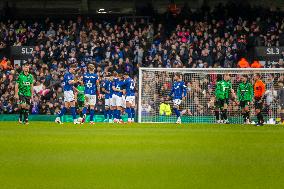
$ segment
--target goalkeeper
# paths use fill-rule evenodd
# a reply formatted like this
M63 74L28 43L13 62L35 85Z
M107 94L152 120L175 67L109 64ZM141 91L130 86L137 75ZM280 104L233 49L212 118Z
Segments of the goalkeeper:
M258 121L259 122L255 125L258 126L262 126L264 122L264 120L261 110L262 112L263 104L263 98L266 88L265 90L265 85L261 79L260 73L259 75L258 73L254 75L254 81L255 79L254 87L254 91L255 109L255 113L257 117Z
M249 106L252 101L253 95L253 88L252 84L248 82L248 77L247 75L243 75L241 79L241 82L238 87L237 92L237 98L239 106L240 106L243 117L244 122L245 124L249 124L250 122L250 113Z

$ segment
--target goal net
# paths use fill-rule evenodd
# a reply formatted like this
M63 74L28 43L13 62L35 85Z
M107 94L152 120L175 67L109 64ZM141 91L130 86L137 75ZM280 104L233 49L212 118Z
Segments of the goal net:
M184 82L187 86L187 94L185 100L183 100L180 106L182 122L185 123L215 123L215 88L218 73L220 75L229 74L233 89L237 94L237 88L240 82L241 75L246 74L248 77L248 82L254 84L253 77L255 73L259 73L261 76L261 80L266 84L266 89L264 99L264 104L262 112L264 115L266 123L274 121L279 117L280 111L280 107L277 98L277 93L279 81L283 81L284 77L284 69L239 69L223 68L217 69L213 68L203 69L177 68L139 68L139 90L138 113L138 122L158 122L169 123L176 122L176 116L173 110L173 100L168 98L174 79L175 73L180 73ZM228 118L231 123L243 123L240 108L237 104L236 98L231 95L228 105ZM254 101L250 105L251 120L256 122L256 118L254 112Z

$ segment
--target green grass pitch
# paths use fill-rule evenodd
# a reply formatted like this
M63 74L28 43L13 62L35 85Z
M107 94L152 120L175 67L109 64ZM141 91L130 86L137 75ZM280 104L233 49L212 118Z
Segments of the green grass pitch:
M58 125L46 122L32 122L27 126L11 122L0 122L0 189L7 189L130 189L196 189L200 188L209 189L255 189L270 189L284 188L284 127L280 125L259 127L238 125L186 124L182 125L168 124L144 124L122 125L115 124L77 125L70 124Z

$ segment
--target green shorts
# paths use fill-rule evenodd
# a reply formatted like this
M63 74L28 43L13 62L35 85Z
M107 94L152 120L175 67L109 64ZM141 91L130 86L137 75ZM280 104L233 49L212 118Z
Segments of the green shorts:
M216 99L215 106L217 108L223 108L225 103L225 99L218 99L217 101Z
M19 98L20 103L19 101L20 104L25 104L30 105L31 103L31 97L27 96L20 95Z
M79 108L80 108L84 107L85 103L84 101L77 101L77 104Z
M249 105L249 101L240 101L240 107L243 108L250 106Z

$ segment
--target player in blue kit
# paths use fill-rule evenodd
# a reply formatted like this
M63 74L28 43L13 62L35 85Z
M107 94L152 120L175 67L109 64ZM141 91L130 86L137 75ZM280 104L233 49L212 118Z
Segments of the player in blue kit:
M79 124L79 123L76 118L76 111L75 102L74 89L74 85L76 82L74 75L76 71L76 65L74 64L72 65L71 65L68 72L64 75L63 83L64 97L64 106L60 112L55 120L56 123L62 124L61 118L67 111L70 108L72 115L74 124Z
M134 122L135 116L135 84L133 79L128 76L130 75L125 74L124 77L125 80L124 81L126 93L126 111L128 115L128 123Z
M121 112L123 104L122 100L122 96L124 92L124 80L122 75L118 75L118 79L117 79L112 82L112 88L114 92L113 91L112 101L112 105L115 109L114 110L113 117L114 115L114 122L117 123L123 123L122 120L121 116Z
M90 124L94 124L94 119L96 100L97 96L96 96L98 93L98 98L100 98L100 82L98 76L95 72L95 67L93 64L89 64L88 67L88 72L83 75L83 82L85 87L85 91L86 105L83 109L83 119L87 118L86 117L87 108L90 107Z
M187 91L187 87L182 79L181 75L180 74L176 74L174 77L174 83L173 83L171 91L169 95L171 97L173 97L173 101L174 105L173 109L177 116L177 120L176 122L177 124L181 124L181 119L180 115L179 106L181 104L182 100L184 100L186 96Z
M110 98L110 102L112 113L112 115L113 119L109 121L112 122L117 121L116 118L117 111L117 107L115 103L115 98L114 91L112 86L119 80L118 77L118 76L117 72L113 72L112 76L110 78L111 86L111 90L112 92Z
M104 92L105 96L105 110L104 115L105 119L104 122L110 122L111 124L112 120L112 116L111 101L113 92L112 87L112 76L107 75L105 78L105 79L102 86L102 92Z

